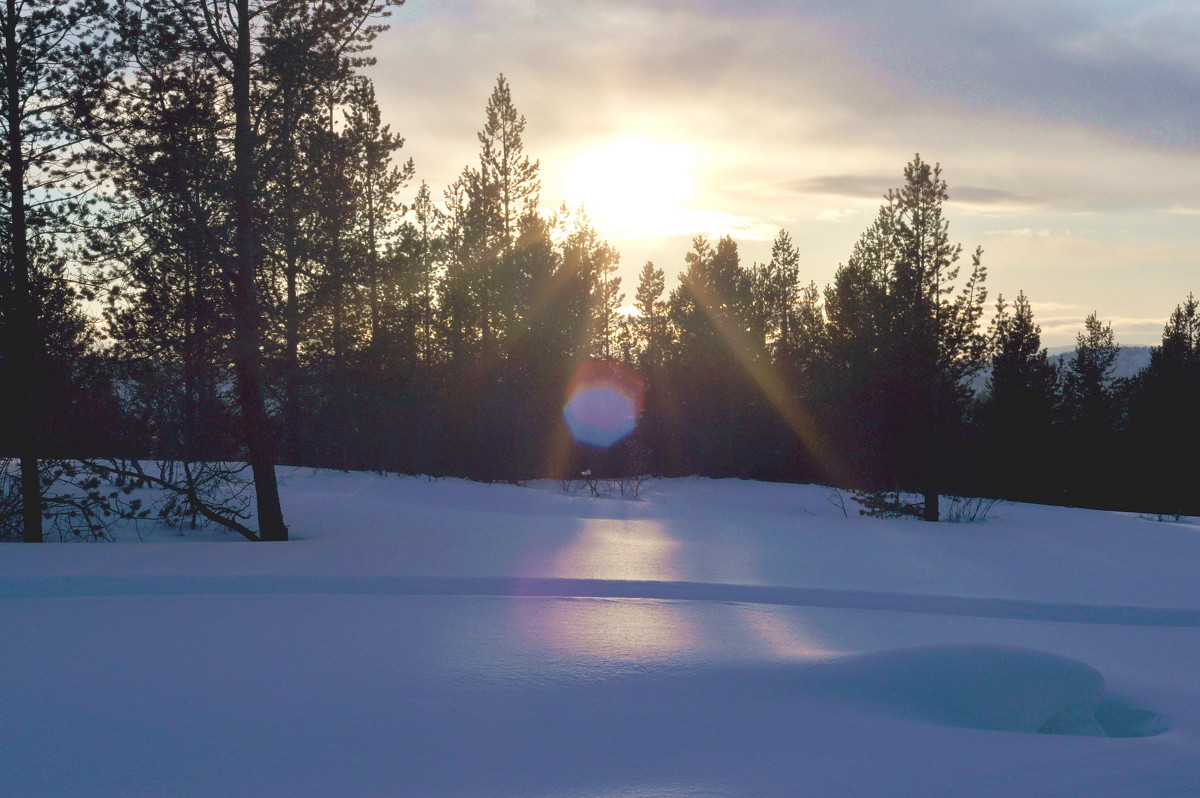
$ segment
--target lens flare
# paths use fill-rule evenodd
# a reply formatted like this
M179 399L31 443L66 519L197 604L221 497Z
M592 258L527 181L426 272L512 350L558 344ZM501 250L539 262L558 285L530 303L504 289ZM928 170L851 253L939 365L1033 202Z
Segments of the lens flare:
M568 387L566 404L563 411L564 419L576 441L600 448L609 448L632 433L643 410L644 383L641 377L629 366L620 362L607 360L583 362L578 368Z

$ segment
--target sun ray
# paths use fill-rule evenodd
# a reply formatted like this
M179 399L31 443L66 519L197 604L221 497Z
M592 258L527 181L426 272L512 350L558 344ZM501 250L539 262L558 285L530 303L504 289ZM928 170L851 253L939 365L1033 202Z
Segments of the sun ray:
M852 473L848 465L817 426L811 414L789 386L779 370L746 333L723 314L712 311L724 304L720 297L714 296L701 285L689 284L689 288L696 294L697 303L739 363L756 384L767 400L787 425L800 439L814 456L818 464L835 483L841 484L850 479Z

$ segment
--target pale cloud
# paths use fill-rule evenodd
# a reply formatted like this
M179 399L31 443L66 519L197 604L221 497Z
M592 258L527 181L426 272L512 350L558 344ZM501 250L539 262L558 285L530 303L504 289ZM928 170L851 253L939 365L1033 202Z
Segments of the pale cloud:
M1074 303L1047 301L1031 301L1030 305L1035 313L1041 314L1084 311L1084 306ZM1079 318L1083 318L1082 314Z
M815 176L788 181L778 184L783 190L803 195L883 200L889 190L899 187L903 180L899 169L894 175L839 174ZM972 206L966 210L981 209L1014 212L1027 209L1038 204L1038 200L998 188L967 185L951 185L949 189L950 203L956 206Z
M1192 206L1173 205L1165 212L1174 215L1183 215L1187 216L1200 215L1200 207Z
M1025 238L1036 237L1043 238L1051 236L1050 230L1046 228L1039 228L1037 229L1026 227L1025 228L998 230L990 230L984 231L984 235L993 236L1018 237Z
M814 218L819 221L828 222L840 222L860 216L858 211L854 209L826 209L819 212Z
M836 175L821 175L789 181L779 184L782 188L796 193L820 196L835 196L857 198L883 199L890 188L894 188L898 182L895 175L868 175L838 174Z
M995 188L972 186L951 187L949 193L951 202L988 206L1013 206L1026 207L1037 203L1036 199L1019 195L1009 191Z

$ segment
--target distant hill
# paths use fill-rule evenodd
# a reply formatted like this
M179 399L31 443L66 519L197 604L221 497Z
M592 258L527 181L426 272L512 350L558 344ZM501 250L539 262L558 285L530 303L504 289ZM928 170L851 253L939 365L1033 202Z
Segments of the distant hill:
M1118 351L1113 376L1117 378L1128 378L1134 376L1149 364L1152 347L1146 346L1121 346ZM1073 346L1063 346L1048 348L1050 360L1063 367L1075 358L1075 350ZM987 380L991 372L990 366L979 374L972 382L972 386L977 394L983 394L986 388Z
M1148 346L1121 346L1118 352L1115 365L1114 378L1127 378L1135 375L1149 364L1152 348ZM1070 363L1075 357L1074 346L1052 347L1048 351L1052 360L1062 365Z

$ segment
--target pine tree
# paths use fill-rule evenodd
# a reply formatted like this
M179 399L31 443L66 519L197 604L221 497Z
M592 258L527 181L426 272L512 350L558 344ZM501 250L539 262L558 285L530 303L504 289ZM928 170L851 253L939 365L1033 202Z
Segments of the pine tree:
M132 436L140 455L198 460L232 458L237 452L230 445L220 384L230 379L227 356L231 333L231 317L220 286L232 239L224 190L230 174L222 143L221 103L216 81L198 62L150 48L145 34L141 40L148 46L126 88L113 101L107 112L123 120L114 142L93 154L112 187L106 233L91 238L94 257L109 264L108 278L114 286L105 315L113 346L111 352L127 373L126 380L138 387L140 431Z
M674 338L667 379L678 410L691 426L679 429L678 447L689 467L714 475L737 473L739 465L753 461L754 448L745 445L748 417L759 411L749 403L755 391L748 369L756 355L748 331L751 314L750 273L741 267L736 243L728 236L719 239L715 248L703 236L694 238L692 248L685 256L686 266L668 300L668 314Z
M638 340L635 345L638 351L637 362L644 372L654 371L662 367L665 354L669 345L666 314L667 306L663 296L665 289L665 272L650 261L646 261L640 273L634 303L637 313L634 317L635 336Z
M774 241L770 260L766 264L756 265L751 271L751 292L753 311L751 322L752 335L760 349L765 352L770 351L777 361L795 345L795 314L799 296L799 252L786 231L781 230Z
M1113 402L1115 384L1114 371L1118 349L1111 324L1100 321L1097 313L1093 312L1086 317L1084 331L1077 334L1074 355L1063 372L1063 390L1069 416L1076 422L1100 429L1112 427L1115 422L1115 408Z
M338 64L364 63L354 55L366 48L383 27L372 21L388 14L389 0L357 0L329 5L286 4L252 0L164 0L142 0L129 13L131 44L147 31L160 33L158 41L170 43L163 60L169 64L173 57L182 69L192 62L211 75L221 101L223 140L233 144L224 150L229 172L221 192L231 234L231 245L221 260L221 275L232 324L231 352L242 432L255 485L259 534L262 540L287 540L287 531L281 511L274 468L276 457L266 400L262 346L268 341L269 296L262 293L268 275L264 229L269 163L262 123L280 113L278 85L271 84L271 56L283 16L297 23L289 29L294 34L307 34L298 53L335 53Z
M800 289L798 297L788 316L788 332L786 340L781 336L776 348L783 372L796 393L807 401L815 399L818 395L817 383L820 378L822 364L827 361L828 337L821 292L814 281Z
M523 134L527 122L514 106L510 88L504 76L500 75L486 105L484 127L477 135L481 147L479 168L464 172L470 205L464 228L467 232L471 258L470 269L474 271L475 293L481 316L481 342L488 357L495 357L500 346L500 340L522 309L514 306L514 288L520 277L514 271L512 252L517 237L519 217L537 207L540 191L540 162L530 160L524 151Z
M414 308L417 344L415 353L426 366L432 365L437 358L437 342L434 322L436 297L436 274L444 243L440 236L443 213L434 203L428 184L423 181L411 206L412 214L411 219L405 222L402 229L402 241L411 242L408 247L401 245L408 253L404 270L408 275L412 293L408 303Z
M52 2L6 0L0 10L0 68L5 82L0 98L0 143L3 148L5 175L0 197L5 211L1 273L5 341L6 377L13 385L11 425L16 434L13 444L19 463L23 540L36 543L43 540L41 519L42 486L39 474L44 380L47 369L46 334L38 322L55 309L41 302L49 295L38 286L47 275L39 272L39 266L57 264L51 240L67 216L78 210L74 202L81 174L72 158L90 132L78 126L101 97L116 66L116 54L105 19L108 9L103 0L71 0Z
M523 134L526 120L516 110L506 78L501 74L488 100L484 126L478 135L481 150L477 167L467 167L446 191L445 266L439 285L440 330L445 344L447 406L442 426L450 443L446 450L447 462L468 462L471 475L486 479L513 478L503 472L519 446L517 430L526 414L515 407L520 399L512 383L511 358L525 359L531 342L523 340L532 329L545 329L546 315L555 313L544 301L554 264L545 249L548 229L538 217L539 164L524 154ZM567 289L559 285L560 302L569 302Z
M271 209L270 223L261 229L263 269L273 278L265 284L271 293L264 300L280 318L279 330L264 329L266 339L279 338L277 360L266 364L282 381L281 454L286 462L298 463L313 450L315 382L312 378L312 347L304 345L318 337L319 315L326 303L314 300L331 256L325 237L333 213L347 214L347 204L312 188L328 178L329 153L338 141L332 134L334 97L350 82L352 61L340 51L341 41L322 32L319 7L303 3L279 3L266 10L254 97L259 107L258 141L261 153L260 187L262 207Z
M888 193L873 226L860 238L847 264L839 269L832 287L826 292L833 396L843 395L847 403L836 413L858 431L851 439L866 481L878 487L915 489L923 493L922 517L931 522L939 519L939 497L950 477L951 454L960 444L963 419L970 396L968 382L983 366L986 340L979 329L986 275L978 248L973 255L971 272L956 293L961 247L951 243L942 207L949 195L939 165L930 165L917 156L904 168L905 185Z
M1152 349L1150 363L1132 380L1132 396L1124 447L1125 461L1136 465L1128 471L1127 481L1136 492L1140 509L1152 512L1163 518L1200 512L1200 500L1196 488L1200 475L1195 456L1178 456L1180 452L1192 453L1200 449L1200 418L1195 411L1200 392L1200 301L1190 293L1186 300L1175 308L1164 328L1161 346Z
M559 281L564 287L564 306L568 314L566 323L573 332L573 348L576 359L612 357L617 313L624 296L620 291L620 279L616 274L620 254L599 235L584 212L578 212L561 221L569 225L562 246Z
M725 339L735 331L744 331L748 325L751 300L751 281L749 273L741 268L737 245L730 236L721 237L714 248L706 237L693 238L692 249L685 257L685 270L679 275L679 285L670 295L669 306L673 325L677 333L681 360L716 370L720 369L719 361L733 360L733 342Z
M398 194L414 176L412 159L399 166L392 164L393 155L403 147L404 141L383 124L373 87L369 80L361 78L352 82L346 101L346 124L344 134L350 150L350 188L356 204L353 235L357 256L362 262L361 269L369 312L370 341L377 344L383 333L385 308L383 295L388 278L384 271L382 254L396 230L398 220L405 209L398 199Z
M1101 322L1094 311L1085 320L1085 329L1077 335L1074 357L1066 365L1061 374L1062 404L1061 408L1064 439L1071 468L1066 479L1068 500L1075 504L1100 506L1114 487L1114 473L1110 466L1114 453L1115 435L1119 417L1119 384L1113 376L1118 349L1111 324Z
M987 444L984 492L1012 499L1046 501L1053 497L1051 487L1054 477L1049 467L1054 430L1057 370L1041 346L1040 327L1035 323L1029 299L1021 292L1010 309L1001 296L998 300L990 331L992 342L991 372L986 383L985 396L978 411Z
M525 154L522 136L526 125L525 117L518 113L513 103L511 89L502 73L498 78L487 105L485 126L478 134L481 149L479 176L483 185L493 189L499 204L498 214L499 234L508 248L515 239L518 219L531 207L536 207L540 193L539 162L530 160Z

